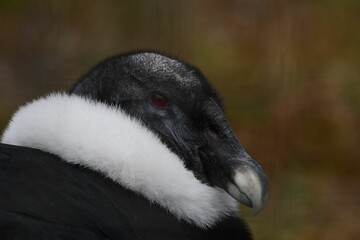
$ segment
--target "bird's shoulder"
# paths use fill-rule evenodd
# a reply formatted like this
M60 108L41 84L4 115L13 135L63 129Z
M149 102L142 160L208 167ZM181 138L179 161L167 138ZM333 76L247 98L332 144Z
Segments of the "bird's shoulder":
M225 236L229 239L250 239L250 235L243 221L236 217L228 218L218 224L213 228L204 230L183 221L179 220L162 208L139 195L118 185L113 181L94 171L80 166L67 163L56 156L36 149L10 145L0 144L0 227L7 226L9 236L15 235L21 239L22 234L30 236L34 235L38 240L41 234L45 233L46 238L56 239L55 234L71 239L80 239L87 235L86 239L116 239L120 237L124 239L221 239Z

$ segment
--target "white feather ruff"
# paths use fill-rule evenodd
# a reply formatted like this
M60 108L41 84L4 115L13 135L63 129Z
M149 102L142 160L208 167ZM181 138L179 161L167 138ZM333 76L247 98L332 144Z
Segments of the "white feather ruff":
M210 227L226 215L233 215L236 211L236 202L221 189L213 188L200 182L193 173L185 168L182 160L168 149L156 136L139 122L122 111L113 107L77 96L58 93L34 101L20 108L14 115L2 137L2 142L4 143L35 148L51 153L70 163L82 165L102 173L124 187L141 194L151 201L157 203L169 211L178 218L197 225L202 228Z

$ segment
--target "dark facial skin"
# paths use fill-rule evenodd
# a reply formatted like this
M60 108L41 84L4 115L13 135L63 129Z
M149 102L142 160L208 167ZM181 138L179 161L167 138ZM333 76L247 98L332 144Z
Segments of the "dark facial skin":
M138 119L160 138L162 142L166 145L184 161L186 167L203 183L222 188L239 201L248 206L253 207L255 212L259 211L266 197L267 191L267 180L260 166L248 156L238 141L224 115L222 106L218 96L200 71L192 66L160 54L149 52L139 52L114 57L101 62L87 73L74 87L70 93L85 96L112 105L118 106L134 118ZM254 183L252 187L250 183Z

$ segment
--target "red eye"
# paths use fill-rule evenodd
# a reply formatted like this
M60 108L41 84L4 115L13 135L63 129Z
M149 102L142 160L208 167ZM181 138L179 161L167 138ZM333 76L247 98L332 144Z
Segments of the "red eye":
M166 107L168 103L168 99L164 97L163 96L158 94L153 94L155 95L151 95L151 102L155 107L160 108L164 108Z

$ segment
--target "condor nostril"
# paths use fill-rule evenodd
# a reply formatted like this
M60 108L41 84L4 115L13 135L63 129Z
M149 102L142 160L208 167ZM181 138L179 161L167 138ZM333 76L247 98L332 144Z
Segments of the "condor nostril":
M219 135L217 131L213 126L209 126L208 129L209 134L212 138L217 139L219 138Z

